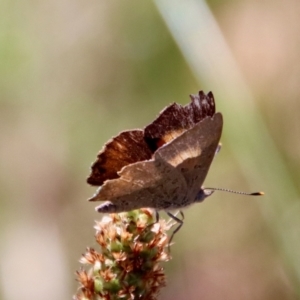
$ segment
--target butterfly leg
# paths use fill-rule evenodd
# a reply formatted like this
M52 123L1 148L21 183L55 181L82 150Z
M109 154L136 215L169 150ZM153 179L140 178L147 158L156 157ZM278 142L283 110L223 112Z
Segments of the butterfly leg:
M182 218L181 219L169 212L166 212L170 218L171 218L178 223L178 226L176 228L172 233L168 244L169 251L170 253L170 245L175 234L179 231L183 224L184 216L183 212L180 210L179 212Z
M155 221L151 223L148 225L147 226L145 229L146 229L153 226L155 224L159 222L159 214L158 210L155 210Z
M155 210L155 221L147 225L142 231L143 232L147 230L155 224L159 222L159 214L158 210ZM137 241L140 237L140 235L138 235L135 239L134 241Z

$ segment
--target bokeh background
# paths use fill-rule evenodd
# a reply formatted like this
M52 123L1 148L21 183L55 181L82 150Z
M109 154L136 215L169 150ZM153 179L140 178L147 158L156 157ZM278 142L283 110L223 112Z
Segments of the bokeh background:
M172 250L173 260L165 265L169 284L163 291L159 299L252 299L300 299L300 197L298 188L300 160L300 2L296 0L242 0L212 1L191 0L181 1L177 0L145 1L66 0L20 1L0 0L0 211L0 298L5 300L24 299L70 299L77 289L74 272L79 268L78 260L87 246L94 246L94 220L102 218L94 210L94 203L85 202L96 190L85 183L92 162L105 142L122 130L142 127L149 123L165 106L175 101L185 105L189 100L188 95L201 89L214 92L218 109L224 114L223 147L213 164L204 185L250 191L264 190L267 196L255 198L217 192L204 203L192 206L185 210L185 224L176 237Z

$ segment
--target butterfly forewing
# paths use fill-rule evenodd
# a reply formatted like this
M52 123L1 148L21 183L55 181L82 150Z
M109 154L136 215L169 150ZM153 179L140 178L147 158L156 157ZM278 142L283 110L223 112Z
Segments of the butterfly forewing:
M208 117L203 120L194 126L192 129L188 130L176 139L162 147L155 153L155 157L160 158L164 160L173 166L182 174L186 181L188 189L188 193L186 199L181 201L187 201L182 206L193 202L204 181L216 151L221 135L223 122L221 113L217 113L212 118Z

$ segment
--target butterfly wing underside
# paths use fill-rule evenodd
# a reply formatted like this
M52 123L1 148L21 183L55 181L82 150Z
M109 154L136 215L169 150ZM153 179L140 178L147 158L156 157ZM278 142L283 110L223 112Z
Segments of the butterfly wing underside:
M107 180L90 200L93 201L109 201L99 206L98 211L103 212L116 212L127 211L143 207L152 207L158 209L169 209L182 207L194 202L197 195L206 176L219 142L222 130L222 115L218 113L211 118L209 116L197 124L169 143L166 144L156 151L153 159L134 163L124 167L118 174L121 177L111 180Z
M167 162L182 174L186 181L187 187L187 194L185 199L179 199L180 203L173 203L173 207L178 207L187 205L195 201L195 199L204 181L218 146L222 131L223 121L221 113L217 113L212 117L208 117L201 121L192 128L188 130L168 144L158 149L155 155L155 159L161 159Z
M151 158L152 154L149 148L144 139L144 134L143 130L132 130L130 131L123 131L117 136L108 141L98 155L97 160L93 164L91 168L91 173L87 180L88 183L92 185L100 186L107 180L115 179L119 177L117 173L125 166L134 163L138 161L143 161Z
M172 202L178 202L180 198L184 197L187 192L187 187L185 179L177 169L160 159L151 159L151 160L134 163L123 168L118 174L120 178L106 181L98 190L94 196L89 200L93 201L104 200L108 201L98 207L98 212L118 212L127 211L144 207L152 207L158 209L162 209L172 204Z

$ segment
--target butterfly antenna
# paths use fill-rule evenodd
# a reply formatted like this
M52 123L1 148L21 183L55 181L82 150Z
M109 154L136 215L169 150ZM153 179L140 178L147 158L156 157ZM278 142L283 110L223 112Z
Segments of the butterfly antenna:
M223 188L205 188L204 190L220 191L232 193L236 194L252 196L260 196L264 195L264 192L256 192L250 193L239 191L232 190Z

